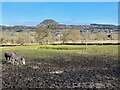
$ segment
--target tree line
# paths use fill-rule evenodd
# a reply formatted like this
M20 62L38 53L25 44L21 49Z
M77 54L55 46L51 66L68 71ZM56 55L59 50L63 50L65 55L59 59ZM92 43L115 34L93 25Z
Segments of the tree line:
M28 44L32 43L31 44L35 43L40 44L50 44L56 42L61 43L74 42L74 43L77 42L82 42L80 43L87 41L85 40L90 41L99 41L112 40L116 40L118 39L118 35L113 33L114 34L108 34L104 32L98 32L94 33L87 31L89 32L80 32L80 30L74 29L70 30L72 29L56 30L54 30L47 27L38 27L36 31L34 33L32 32L16 32L18 33L14 32L13 35L9 32L4 32L6 33L3 32L4 36L3 34L0 38L0 42L3 43L19 44L23 45L24 44ZM10 37L8 34L9 33L12 35Z
M0 43L3 44L7 43L14 44L22 44L20 45L27 44L35 44L33 43L40 44L49 44L57 42L60 43L65 44L63 43L72 42L79 42L83 43L81 42L92 41L97 41L114 40L118 40L118 34L114 33L110 33L110 34L106 32L102 31L96 32L92 32L89 30L84 30L84 28L82 29L73 28L69 28L59 29L59 25L60 25L59 23L51 19L46 19L48 20L45 20L38 25L36 25L38 26L32 29L35 29L34 32L29 30L32 28L30 28L24 31L17 31L17 32L13 30L14 31L10 31L12 30L11 28L9 32L7 29L7 31L3 30L4 31L0 31ZM15 26L16 30L18 29L16 28L23 28L25 29L26 27ZM3 28L5 28L4 26Z

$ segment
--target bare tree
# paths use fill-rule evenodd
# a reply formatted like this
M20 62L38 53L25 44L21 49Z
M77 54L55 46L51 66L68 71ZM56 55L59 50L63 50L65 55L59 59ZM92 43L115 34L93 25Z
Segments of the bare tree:
M19 34L17 39L17 43L22 45L28 43L30 43L30 37L28 33L22 32L24 33Z
M74 30L66 29L62 31L62 39L63 43L70 41L75 42L80 40L80 31L78 30Z
M49 44L51 37L51 31L44 27L38 27L36 31L36 41L40 44Z
M3 43L7 43L7 41L8 41L6 37L1 37L0 39L0 43L5 44Z

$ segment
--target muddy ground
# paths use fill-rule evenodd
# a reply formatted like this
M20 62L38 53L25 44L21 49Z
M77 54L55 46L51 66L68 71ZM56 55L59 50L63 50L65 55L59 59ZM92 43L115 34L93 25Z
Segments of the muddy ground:
M119 78L119 72L118 63L120 63L116 60L113 59L116 57L112 56L104 56L106 55L100 56L91 56L87 57L82 55L81 56L77 56L72 58L62 60L62 59L56 60L58 59L49 60L43 59L39 60L39 59L28 61L26 61L26 65L22 66L15 66L7 63L3 63L2 70L3 70L2 77L3 81L2 84L3 88L80 88L86 90L89 88L96 90L100 88L106 90L120 90L119 81L118 76Z

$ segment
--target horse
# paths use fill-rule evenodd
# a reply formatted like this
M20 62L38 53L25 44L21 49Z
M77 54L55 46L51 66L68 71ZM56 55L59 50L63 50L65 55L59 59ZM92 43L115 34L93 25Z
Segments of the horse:
M18 64L25 65L25 59L21 56L17 56L17 55L10 58L12 58L12 62L14 66L16 62L17 66Z
M7 60L11 61L12 57L15 57L16 55L16 53L9 52L5 52L4 56L6 59Z

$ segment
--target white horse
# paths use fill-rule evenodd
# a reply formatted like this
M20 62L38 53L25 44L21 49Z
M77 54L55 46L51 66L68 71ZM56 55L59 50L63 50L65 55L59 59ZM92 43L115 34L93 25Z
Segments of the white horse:
M19 56L15 55L17 56L11 57L12 59L12 63L13 65L17 64L18 66L18 64L23 65L25 65L25 59L23 57Z

